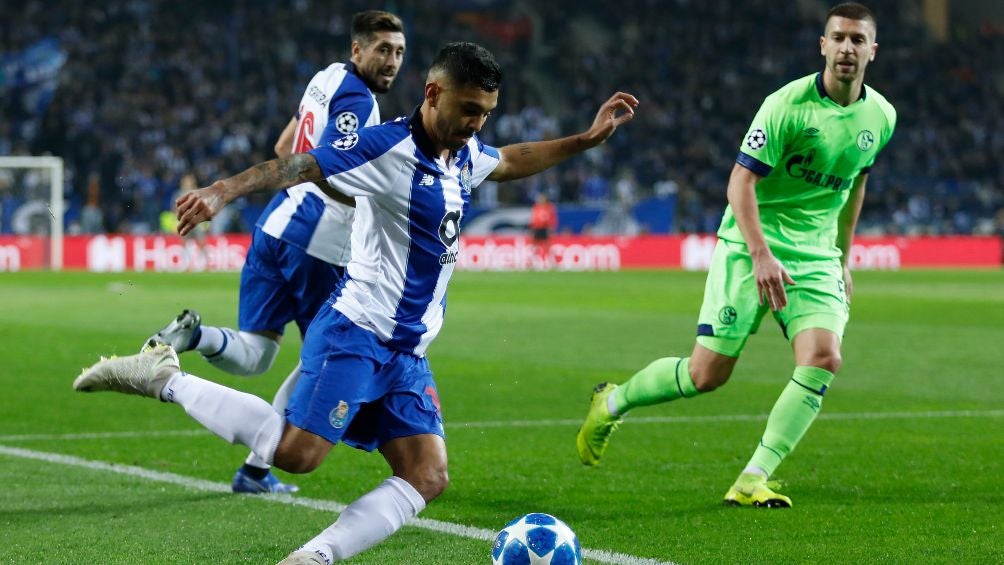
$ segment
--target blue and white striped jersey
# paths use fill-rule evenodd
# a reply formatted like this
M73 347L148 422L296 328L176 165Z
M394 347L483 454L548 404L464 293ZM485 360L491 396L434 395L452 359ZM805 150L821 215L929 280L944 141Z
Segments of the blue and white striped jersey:
M475 136L460 150L445 160L436 154L421 122L421 115L417 109L411 117L364 129L311 151L330 185L343 193L357 197L356 217L352 235L352 258L347 269L348 276L333 295L334 307L361 327L372 331L391 348L421 356L440 330L445 313L447 285L454 270L460 248L460 228L470 202L472 188L478 185L497 167L500 157L497 149L485 145Z
M312 183L303 183L279 192L271 201L256 223L265 233L305 250L309 255L336 265L345 266L350 258L350 235L354 209L331 199ZM356 73L354 64L335 63L316 74L307 86L297 113L298 122L293 149L294 153L301 153L326 144L360 128L380 124L379 108L374 95Z

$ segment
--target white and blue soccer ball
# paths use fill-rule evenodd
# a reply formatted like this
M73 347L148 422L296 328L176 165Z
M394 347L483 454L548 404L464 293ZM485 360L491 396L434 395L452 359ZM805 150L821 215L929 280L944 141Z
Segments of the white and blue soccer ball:
M493 565L581 565L582 561L579 542L575 534L565 523L551 515L542 513L531 513L512 520L496 536L492 551Z

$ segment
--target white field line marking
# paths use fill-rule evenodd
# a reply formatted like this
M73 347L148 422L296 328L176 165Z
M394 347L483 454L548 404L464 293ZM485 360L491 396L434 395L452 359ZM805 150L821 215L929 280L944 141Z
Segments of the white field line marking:
M823 420L872 420L905 419L958 418L974 417L979 418L1004 416L1004 410L961 410L956 411L890 412L836 413L822 413L816 418ZM749 421L767 421L768 414L737 414L735 415L689 416L645 417L625 417L624 422L628 424L688 423L707 423ZM583 419L553 419L551 420L523 420L501 421L466 422L447 424L447 428L474 428L556 426L581 426Z
M212 492L231 492L229 483L221 483L164 472L150 470L140 467L85 459L56 453L44 452L0 445L0 455L34 460L120 474L159 482L168 483L191 489ZM490 530L437 520L417 518L408 522L407 526L414 527L455 536L492 542L497 532ZM672 562L666 562L607 551L582 548L585 558L614 565L677 565ZM259 495L262 500L337 513L341 512L346 506L340 502L276 494Z
M186 430L166 430L49 434L0 435L0 441L7 442L32 441L105 439L128 438L210 436L211 433L203 429L190 429ZM988 418L1004 416L1004 410L958 410L954 411L831 413L822 413L816 418L823 420L884 420L907 419L964 418ZM625 422L631 424L687 423L705 423L751 421L765 421L768 414L738 414L734 415L645 417L626 417ZM537 420L486 421L476 422L455 422L446 424L447 429L475 429L480 428L577 426L581 425L582 419L542 419Z

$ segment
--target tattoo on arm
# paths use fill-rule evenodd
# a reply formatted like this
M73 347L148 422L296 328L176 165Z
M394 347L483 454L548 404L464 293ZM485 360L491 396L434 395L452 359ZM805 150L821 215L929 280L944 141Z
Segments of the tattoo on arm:
M523 143L518 146L519 154L520 156L524 156L528 155L532 153L532 149L528 143Z
M271 160L254 166L233 177L230 192L234 193L233 198L258 191L282 189L304 181L321 181L323 177L316 159L312 155L300 153L283 158Z
M279 182L286 186L305 181L316 181L323 180L319 165L314 157L305 153L291 154L288 158L280 160L279 165Z
M253 168L260 175L255 179L271 187L287 187L308 180L323 180L318 163L312 156L301 153L288 156L284 158L270 161L260 164Z

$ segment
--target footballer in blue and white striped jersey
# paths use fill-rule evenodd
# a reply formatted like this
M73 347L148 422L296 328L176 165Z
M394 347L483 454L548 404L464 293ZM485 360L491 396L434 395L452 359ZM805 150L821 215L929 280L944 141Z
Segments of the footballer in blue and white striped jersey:
M293 472L308 472L320 465L337 442L382 454L394 475L349 506L336 522L293 552L282 563L344 560L386 538L443 492L448 482L445 432L437 387L425 351L442 326L446 305L446 290L460 252L459 236L472 189L486 179L503 182L532 175L604 142L619 126L632 119L638 100L630 94L616 93L601 106L588 130L564 138L510 145L497 149L483 144L476 135L497 104L502 72L490 51L471 43L451 43L441 48L427 75L422 104L410 117L356 131L306 153L267 162L184 196L178 200L179 234L184 235L239 196L307 180L326 181L333 191L356 199L357 207L352 234L352 257L345 276L309 326L301 352L302 372L281 419L263 400L179 372L165 386L171 398L192 414L200 398L210 398L216 414L221 408L238 416L203 424L226 438L239 438L278 467Z
M357 324L374 331L381 340L392 348L421 356L441 328L445 310L447 285L453 272L460 249L459 237L462 221L470 202L472 189L481 183L498 165L500 158L496 148L485 145L475 136L446 159L438 155L423 126L420 112L417 108L411 116L351 134L310 152L316 159L329 184L340 192L357 197L357 215L352 237L353 255L347 269L348 276L333 295L333 306Z
M329 196L313 182L300 183L279 192L260 216L252 236L252 242L241 272L238 329L203 325L199 313L187 309L148 341L155 343L169 343L180 351L197 350L214 366L231 374L254 376L268 371L276 358L284 330L292 320L302 336L344 274L344 267L350 259L350 232L354 214L353 201L340 195ZM335 63L315 74L305 89L296 116L287 125L276 144L276 153L281 157L304 152L380 121L380 112L374 93L385 93L390 89L403 61L406 43L403 24L398 16L376 9L353 14L351 33L351 62ZM283 483L268 471L269 463L252 454L233 478L234 492L295 492L296 487ZM281 412L301 373L298 364L278 390L273 406Z
M320 190L314 183L305 182L281 191L271 201L259 218L256 225L267 234L303 249L309 255L335 265L346 266L350 257L350 234L354 211L352 206L338 202ZM317 73L308 84L299 106L293 152L302 153L356 131L360 128L380 124L380 114L377 100L364 79L357 72L355 64L334 63Z
M286 324L292 320L296 322L302 334L342 275L350 257L350 235L354 214L354 203L346 197L340 202L312 182L303 182L278 192L258 219L252 245L242 274L239 313L240 331L264 333L269 337L281 335ZM345 63L334 63L315 74L304 91L296 117L277 144L277 152L302 153L380 121L380 111L374 92L384 93L389 90L403 60L405 41L399 18L386 12L370 11L357 14L353 19L352 61Z

